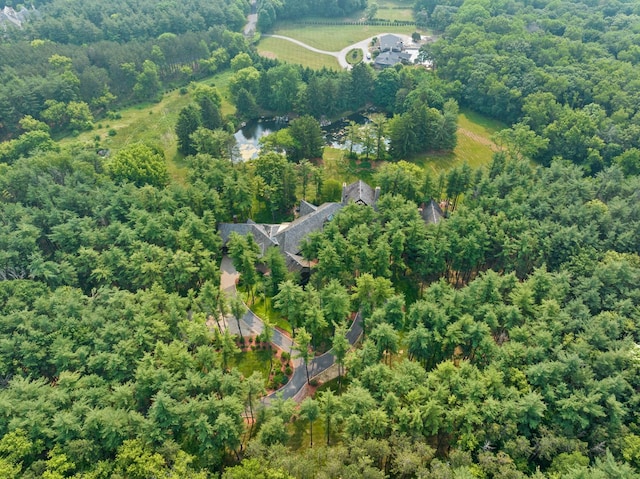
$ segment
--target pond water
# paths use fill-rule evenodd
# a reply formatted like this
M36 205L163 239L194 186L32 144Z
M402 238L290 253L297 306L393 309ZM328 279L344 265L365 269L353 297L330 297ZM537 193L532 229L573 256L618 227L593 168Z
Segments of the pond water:
M256 158L260 151L259 141L262 137L287 127L288 123L284 118L269 118L267 119L257 119L249 121L240 129L235 134L239 155L244 161ZM369 121L364 115L357 113L332 123L322 128L325 139L326 145L336 148L346 149L347 147L343 142L344 134L344 130L350 121L354 121L358 124L362 125Z

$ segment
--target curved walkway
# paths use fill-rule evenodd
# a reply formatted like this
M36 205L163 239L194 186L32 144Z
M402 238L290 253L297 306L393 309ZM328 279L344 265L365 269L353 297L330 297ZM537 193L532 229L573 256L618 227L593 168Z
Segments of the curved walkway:
M263 37L268 37L280 39L288 41L298 45L313 52L332 56L337 59L341 67L347 69L351 69L352 66L346 60L347 55L351 50L356 49L362 50L362 56L364 62L370 63L374 60L367 60L368 48L372 39L386 34L388 33L379 33L366 39L351 45L338 52L331 52L318 49L293 38L285 36L272 34L264 34ZM412 39L409 35L397 34L392 34L403 39L403 40L407 45L412 43Z
M281 393L283 399L293 398L298 399L307 381L306 373L302 359L296 357L299 353L294 342L287 336L274 328L272 343L279 348L292 353L292 364L294 371L287 384L270 394L263 401L267 403ZM229 256L223 256L221 264L221 289L230 296L237 296L236 282L239 276ZM308 366L310 379L325 371L335 363L335 357L330 351L313 359ZM247 307L247 311L240 321L240 325L243 331L249 331L254 334L260 334L264 328L264 322ZM347 333L347 338L352 346L362 334L361 318L358 314ZM239 334L235 318L227 320L227 326L232 334Z

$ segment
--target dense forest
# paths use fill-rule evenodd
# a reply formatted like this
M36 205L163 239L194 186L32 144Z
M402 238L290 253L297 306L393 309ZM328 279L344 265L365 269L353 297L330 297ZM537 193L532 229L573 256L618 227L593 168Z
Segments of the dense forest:
M639 118L638 28L640 24L636 2L511 2L503 4L484 2L438 2L418 0L416 7L427 19L426 23L443 34L443 40L430 45L426 52L434 61L440 78L456 85L460 104L515 125L512 141L519 149L526 138L540 137L532 157L547 166L554 157L561 157L581 165L592 174L615 161L626 171L636 174L640 173L638 160Z
M348 71L314 70L259 57L239 31L250 8L249 2L71 2L34 2L42 14L20 29L7 29L0 50L0 161L0 477L49 478L358 478L493 479L632 479L640 477L640 287L640 154L637 131L637 6L633 3L416 1L416 21L438 31L439 39L422 50L436 65L433 71L405 66L375 72L364 63ZM252 237L234 236L223 250L218 224L262 217L273 223L292 218L298 201L341 201L341 184L324 169L319 121L372 107L367 127L348 126L347 141L364 147L359 158L382 160L369 178L382 192L374 207L349 203L300 244L311 274L289 273L278 248L261 251ZM218 319L242 314L244 306L221 291L221 258L226 251L240 273L239 289L249 302L268 302L299 345L303 362L331 347L338 365L338 377L301 403L275 398L266 406L259 400L274 383L259 373L243 374L234 366L244 342L221 330ZM132 143L106 157L83 145L59 146L57 136L92 128L93 120L132 102L156 101L165 89L180 86L194 100L179 113L175 134L186 173L179 181L170 177L164 151L156 145ZM435 173L412 162L417 153L455 148L458 104L509 123L494 139L500 146L491 163L474 171L467 164ZM265 138L258 159L233 163L233 125L264 114L295 115L288 128ZM265 2L258 9L274 11L271 20L307 15L345 16L366 6L359 2ZM224 118L218 89L189 82L229 68L229 93L238 113ZM350 351L344 333L356 316L364 327L360 343ZM424 220L421 208L434 199L442 205L444 218L435 224Z
M297 19L310 16L333 17L340 17L364 10L367 6L367 0L258 0L258 25L261 29L266 30L273 26L277 20L293 19Z
M94 116L104 116L121 106L133 102L156 101L165 89L187 83L191 80L211 74L228 65L229 59L247 48L244 37L236 31L244 25L249 6L247 1L191 1L178 3L162 2L123 2L78 2L55 1L39 5L40 17L24 23L23 29L9 28L3 33L11 41L3 41L0 48L0 139L12 138L25 131L18 123L26 115L44 121L56 132L90 129Z

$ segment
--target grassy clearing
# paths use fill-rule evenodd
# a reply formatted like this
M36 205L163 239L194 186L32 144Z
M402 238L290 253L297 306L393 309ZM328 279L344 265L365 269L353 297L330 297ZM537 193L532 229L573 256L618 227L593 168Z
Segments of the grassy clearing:
M95 136L99 136L100 147L109 149L114 153L131 143L143 142L161 145L166 153L167 165L171 176L174 180L182 182L186 174L186 166L181 155L177 153L177 140L174 130L180 110L193 100L190 89L186 94L181 94L178 89L165 94L160 102L153 104L142 104L117 111L122 118L112 120L108 119L103 119L97 122L97 127L76 137L65 138L60 141L62 145L77 142L87 145L94 145ZM236 109L231 102L227 86L232 73L227 70L199 83L216 86L222 97L222 111L223 115L234 113ZM116 131L115 136L109 136L109 130Z
M386 20L411 21L414 19L413 10L410 8L379 8L375 18L377 18Z
M269 374L270 357L274 354L274 350L258 350L252 351L250 350L245 352L236 353L233 358L232 363L232 367L237 368L244 377L249 377L253 372L257 371L264 377L265 385L268 380Z
M348 52L346 57L346 61L351 65L354 65L360 63L363 59L363 54L362 50L358 48L359 49L353 49Z
M256 296L254 303L250 305L250 308L258 317L268 319L271 324L291 334L292 332L291 326L287 320L277 311L273 307L271 298L268 297ZM241 292L243 300L249 305L249 299L246 293Z
M415 28L408 26L378 26L356 25L304 25L296 23L284 22L277 25L272 33L287 36L319 49L327 51L337 52L348 46L373 36L377 36L384 33L396 33L410 35L415 31Z
M411 159L411 161L436 174L443 170L458 166L466 162L474 169L482 167L490 162L497 147L491 140L492 135L507 126L499 122L469 111L462 111L458 118L458 144L452 153L438 154L431 154L421 157Z
M328 55L316 53L286 40L269 37L265 37L260 42L258 46L258 52L263 56L270 58L276 58L282 61L300 64L315 69L327 68L340 69L338 61L335 57Z
M466 110L461 112L458 118L458 142L454 151L449 153L432 153L407 159L434 174L461 165L466 161L474 169L482 167L490 162L497 147L491 140L492 135L507 126L499 122ZM358 161L347 159L347 151L331 148L324 148L323 167L327 178L350 182L360 179L371 183L374 172L383 162L375 162L362 159Z

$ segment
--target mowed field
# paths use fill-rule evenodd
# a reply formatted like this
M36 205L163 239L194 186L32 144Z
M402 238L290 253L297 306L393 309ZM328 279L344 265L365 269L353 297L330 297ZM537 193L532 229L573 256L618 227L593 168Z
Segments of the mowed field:
M283 39L269 37L265 37L260 42L258 46L258 52L263 56L269 58L275 58L284 62L300 64L316 69L327 68L340 69L338 61L335 57L328 55L316 53L298 45Z
M270 33L289 37L293 38L318 49L333 52L337 52L348 46L371 37L384 33L394 33L410 35L415 31L415 28L408 26L381 26L359 25L309 25L297 23L281 22ZM259 48L267 38L264 38L260 43Z
M458 117L458 137L457 145L452 153L444 154L430 154L411 159L411 161L434 173L461 165L466 162L475 169L487 164L492 160L493 153L499 149L491 139L496 132L508 127L507 125L467 110L463 110Z
M414 20L413 7L413 2L411 1L393 0L380 1L378 10L375 18L388 20L409 21Z

